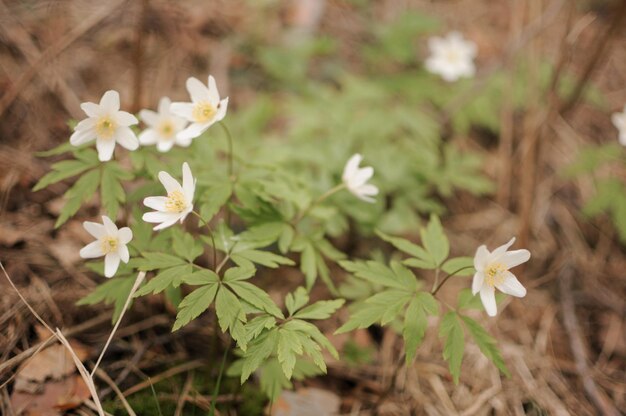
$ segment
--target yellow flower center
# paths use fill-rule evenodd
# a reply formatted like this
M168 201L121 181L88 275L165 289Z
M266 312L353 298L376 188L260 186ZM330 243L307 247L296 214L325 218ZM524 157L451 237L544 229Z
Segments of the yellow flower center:
M506 274L505 274L508 270L504 264L500 263L492 263L486 268L485 273L485 283L492 287L502 284L505 280Z
M167 120L161 123L158 128L159 131L162 136L169 139L173 137L174 129L174 127L171 121Z
M105 139L110 139L116 131L117 126L115 122L108 116L103 116L97 121L96 126L96 130L98 137Z
M454 64L458 63L460 61L461 55L455 50L450 50L446 51L445 56L446 59L449 63Z
M210 103L205 101L200 102L196 103L192 110L192 116L195 122L202 123L209 122L214 116L217 110Z
M107 254L113 252L117 252L119 243L117 238L111 236L107 236L101 240L101 245L103 253Z
M187 205L184 195L179 191L175 191L168 194L166 204L165 202L166 210L169 212L176 213L180 213L186 209Z

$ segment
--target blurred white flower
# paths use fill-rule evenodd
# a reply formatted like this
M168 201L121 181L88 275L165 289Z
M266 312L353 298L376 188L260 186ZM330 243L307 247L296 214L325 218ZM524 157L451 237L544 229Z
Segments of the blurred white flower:
M208 87L196 78L192 77L188 78L186 82L186 87L190 95L192 102L176 102L171 104L171 112L191 122L189 126L177 134L178 139L183 140L190 140L199 136L211 126L225 117L228 104L228 96L221 101L215 80L212 76L208 76Z
M530 252L526 249L507 251L515 241L513 237L509 242L497 248L491 253L484 244L478 248L474 258L474 265L476 272L473 278L472 287L472 292L474 295L479 292L483 305L489 316L495 316L497 312L497 308L495 296L495 287L506 294L518 297L524 297L526 294L526 290L517 279L509 270L509 269L530 260Z
M475 58L477 50L475 43L464 39L461 33L455 31L448 34L446 38L436 37L432 37L428 40L428 44L431 54L425 62L425 66L428 71L439 75L445 80L452 83L462 77L473 77L475 73L475 68L473 60Z
M617 112L612 115L612 121L614 125L618 130L620 136L618 136L620 144L626 146L626 105L625 105L622 113Z
M176 144L180 146L186 147L191 144L192 139L181 139L177 138L177 134L184 129L187 124L186 120L180 117L173 115L170 110L171 100L167 97L162 97L159 102L158 113L151 110L145 109L141 110L139 114L140 118L148 127L138 135L139 142L143 145L152 145L156 144L158 152L167 152Z
M148 212L143 215L143 220L149 223L159 223L153 230L160 230L169 227L178 221L182 222L193 209L193 199L195 191L195 180L192 175L189 165L185 162L182 167L183 178L182 187L171 175L164 171L159 172L158 178L165 188L168 196L146 197L143 202L146 206L155 210L154 212Z
M124 227L118 230L114 222L107 216L102 216L103 224L86 221L82 223L87 232L93 236L97 240L80 249L80 256L83 258L96 258L104 256L104 261L105 265L104 270L105 276L109 278L114 276L119 266L120 260L127 264L129 260L129 252L127 245L132 239L133 235L130 228Z
M355 154L346 163L342 177L343 182L351 193L358 197L360 199L367 202L374 203L375 199L371 197L377 195L379 191L375 185L369 184L367 182L373 175L374 171L372 167L359 168L362 158L361 154Z
M82 103L81 107L88 117L77 124L74 132L70 138L70 143L75 146L79 146L95 139L99 158L100 161L107 161L111 159L114 151L116 142L125 148L132 151L137 149L139 145L138 140L135 134L129 126L137 124L139 120L133 115L124 111L120 111L120 100L118 92L113 90L109 90L102 97L99 104L88 102Z

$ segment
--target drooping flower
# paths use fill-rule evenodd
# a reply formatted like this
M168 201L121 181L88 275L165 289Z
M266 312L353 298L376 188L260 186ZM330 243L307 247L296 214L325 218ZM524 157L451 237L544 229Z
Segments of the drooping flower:
M497 308L495 296L495 288L506 294L518 297L525 297L526 291L517 278L508 270L527 261L530 259L530 252L525 249L507 251L515 243L515 238L512 238L509 242L497 248L491 253L484 244L478 248L474 258L474 265L476 272L473 278L472 287L472 292L474 295L479 292L483 305L489 316L495 316L497 312Z
M473 77L475 73L475 68L473 60L475 58L477 50L475 43L464 39L461 33L453 31L444 38L440 37L430 37L428 44L431 54L427 59L425 63L425 67L429 72L440 75L446 81L453 82L462 77Z
M116 143L129 150L136 150L139 145L137 137L129 126L137 124L139 120L133 115L124 111L120 111L120 100L118 91L109 90L102 97L99 103L86 102L81 104L81 109L89 116L77 124L74 132L70 138L70 143L76 147L95 139L99 158L100 161L109 161L112 157Z
M164 171L159 172L158 178L165 188L167 193L166 197L162 196L150 197L145 198L143 202L146 206L156 211L148 212L143 215L143 220L149 223L158 223L153 230L160 230L168 227L179 221L182 223L186 217L193 209L193 199L195 191L195 180L192 175L189 165L185 162L182 167L182 172L183 176L182 185L169 174Z
M131 229L127 227L118 229L114 222L107 216L102 216L103 223L101 224L94 222L84 221L83 225L86 231L93 236L97 240L80 249L80 256L83 258L96 258L104 256L104 262L105 266L104 270L105 276L109 278L114 276L119 266L120 260L127 264L129 260L129 252L127 245L132 239L133 235Z
M374 171L372 167L359 168L362 158L361 154L355 154L346 163L342 177L343 182L349 191L360 199L364 201L372 203L376 201L373 196L378 195L379 189L374 185L366 183L373 175Z
M615 127L618 129L619 135L618 137L620 144L626 146L626 105L625 105L622 113L617 112L612 115L612 121Z
M171 113L170 109L171 101L168 97L162 97L159 102L158 112L146 109L141 110L139 114L140 118L148 127L138 135L139 142L143 145L152 145L156 144L157 150L161 152L167 152L176 144L180 146L186 147L191 144L192 139L183 139L177 138L177 134L184 129L187 123L186 120Z
M192 123L176 135L181 140L190 140L199 136L211 126L225 117L228 105L228 97L221 100L217 88L215 80L212 76L208 76L208 87L196 78L192 77L188 78L186 82L186 87L190 95L192 102L176 102L171 104L171 112L191 122Z

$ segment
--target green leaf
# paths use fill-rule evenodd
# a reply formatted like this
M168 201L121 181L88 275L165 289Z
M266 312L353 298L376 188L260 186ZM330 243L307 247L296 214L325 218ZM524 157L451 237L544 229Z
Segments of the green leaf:
M461 316L466 325L466 327L481 351L500 371L508 377L510 377L510 373L507 368L500 352L497 346L496 340L489 335L483 327L474 320L466 316Z
M343 299L334 299L336 300L324 301L319 301L300 310L294 316L295 318L304 319L327 319L338 309L344 304L345 300Z
M114 304L114 310L112 320L115 323L119 317L130 292L137 277L131 276L129 277L115 277L104 282L88 295L77 302L77 305L93 305L102 302L106 304Z
M449 243L438 217L433 214L426 228L422 229L420 233L426 251L431 255L437 266L441 265L448 256L449 252Z
M184 275L181 282L190 285L202 285L219 282L219 277L216 273L211 270L207 269L202 269L192 273Z
M172 331L175 331L186 325L192 320L196 318L209 307L215 298L219 287L219 284L210 284L196 289L184 298L179 305L178 313Z
M382 239L387 242L391 244L396 248L401 251L426 262L430 260L429 254L420 246L405 239L390 236L380 231L376 231L376 234Z
M74 185L65 192L64 197L66 199L66 203L62 209L58 218L55 224L55 228L59 227L63 224L78 211L82 203L92 198L98 187L100 176L100 169L94 169L84 174L78 179Z
M245 326L246 332L246 338L248 343L257 337L265 330L274 328L276 325L276 319L272 316L266 315L262 315L256 317L248 322Z
M203 245L189 233L186 232L178 228L173 228L172 232L173 236L172 245L174 252L177 256L185 259L190 262L200 256L204 251Z
M283 265L293 265L295 264L292 260L287 258L270 252L257 250L245 250L232 255L231 258L236 262L241 259L247 260L254 263L260 264L267 267L272 268L277 268Z
M101 201L108 215L112 218L116 218L120 204L123 204L126 200L126 193L120 181L132 179L132 175L122 169L117 162L112 161L102 164L102 171L100 188L101 194Z
M355 308L348 321L335 331L335 334L339 334L351 331L357 329L367 328L380 321L388 309L387 305L377 304L370 305L362 303Z
M316 255L314 247L312 244L308 243L304 248L301 254L300 270L304 273L305 277L306 286L309 291L315 282L317 276Z
M223 282L233 282L237 281L246 280L252 277L256 272L256 268L232 267L227 270L224 274Z
M268 294L256 286L248 282L240 281L225 282L238 296L247 302L265 311L270 314L279 318L284 319L284 316L278 307L274 303Z
M299 337L295 331L290 331L283 328L278 330L279 336L278 338L277 353L278 360L281 364L284 373L288 380L292 375L296 360L296 355L300 355L303 353L302 344Z
M405 361L407 365L411 363L415 357L417 348L421 344L426 330L427 324L426 315L422 306L417 298L413 298L410 303L405 313L403 328L403 335L405 346Z
M454 273L454 275L461 276L470 276L474 274L475 270L473 264L473 257L457 257L449 259L442 265L442 269L445 273L450 274Z
M459 292L457 304L457 309L468 309L483 310L483 306L479 296L477 295L473 295L470 289L464 289Z
M443 354L444 359L448 361L450 372L456 385L459 381L461 367L464 351L464 336L463 329L460 322L458 314L454 312L448 312L443 318L440 324L439 335L440 337L445 339Z
M401 271L400 276L392 269L376 261L340 261L339 264L346 270L352 273L356 276L372 283L403 290L414 290L418 286L415 278L411 283L407 279L407 272L413 274L405 268L399 268L399 263L394 266L396 270Z
M275 328L264 333L257 337L250 343L249 348L245 351L240 380L242 385L249 377L261 364L265 360L275 351L278 338L278 330ZM280 373L282 374L282 370L278 367Z
M217 293L216 300L216 312L219 325L223 333L229 332L233 339L237 341L238 346L244 351L246 350L246 332L243 323L246 323L246 317L239 299L229 290L224 287Z
M76 149L76 147L72 145L69 141L61 144L49 150L45 151L36 152L35 155L38 157L46 157L59 155L68 152L72 151Z
M148 271L167 268L180 265L187 264L185 260L175 256L166 253L150 252L142 253L143 258L140 263L139 270Z
M162 269L158 274L144 285L135 293L134 297L138 297L146 295L150 293L157 294L163 291L169 287L178 287L186 277L192 273L192 266L188 264L184 265L181 265L166 269Z
M278 241L278 245L280 252L284 254L288 252L291 245L293 241L295 236L295 232L293 228L290 224L285 224L279 237Z
M285 298L285 304L290 316L292 316L295 312L301 308L309 302L309 298L307 290L303 287L299 287L292 293L288 293Z
M205 196L201 201L199 211L200 216L206 221L209 222L218 213L222 206L224 206L232 195L232 186L230 182L224 182L208 188L202 195Z
M82 160L68 160L55 163L51 167L52 171L48 173L40 179L33 189L33 192L36 192L47 187L52 184L59 182L63 180L77 175L93 167L97 166L97 158L95 163L87 163Z

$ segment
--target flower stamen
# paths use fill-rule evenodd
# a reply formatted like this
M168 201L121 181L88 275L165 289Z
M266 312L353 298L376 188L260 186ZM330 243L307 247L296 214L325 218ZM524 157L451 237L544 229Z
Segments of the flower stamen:
M197 102L194 106L192 110L192 116L194 121L198 123L205 123L209 121L213 118L216 113L216 108L210 103L206 101L200 101L202 102Z
M187 207L187 203L185 198L182 192L178 191L175 191L168 194L166 204L165 202L166 211L174 213L180 213L184 211Z
M161 123L158 128L159 132L161 133L162 137L170 139L174 137L174 134L175 130L173 125L171 121L167 120Z
M112 252L116 252L118 249L119 242L117 238L111 236L107 236L102 239L101 244L102 249L103 253L107 254Z
M485 281L489 286L494 287L497 285L501 285L504 281L506 277L506 273L508 270L504 264L500 263L491 263L485 270Z
M102 116L96 123L95 129L98 136L103 139L110 139L114 134L117 128L116 123L108 116Z

